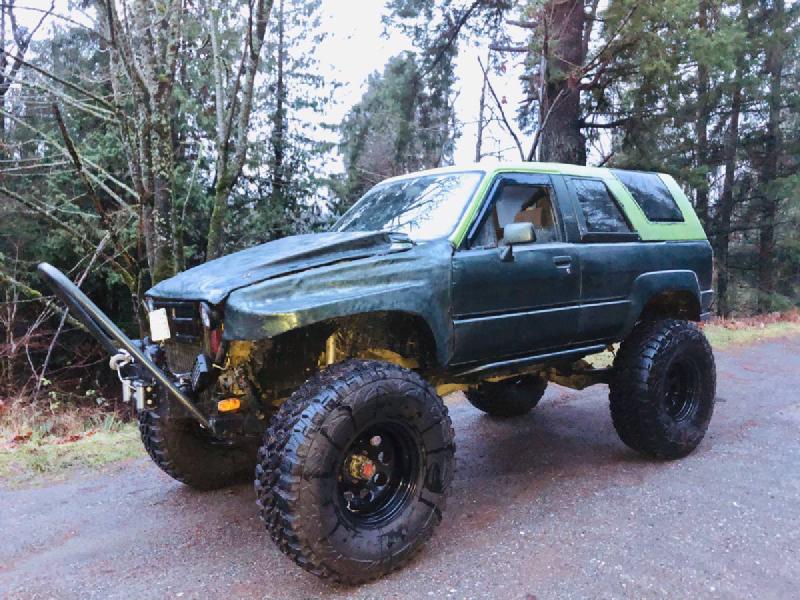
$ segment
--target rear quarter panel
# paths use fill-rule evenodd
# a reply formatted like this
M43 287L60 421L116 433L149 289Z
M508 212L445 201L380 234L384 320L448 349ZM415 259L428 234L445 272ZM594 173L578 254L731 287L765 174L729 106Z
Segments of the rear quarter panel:
M609 341L623 339L633 327L647 303L659 293L667 291L690 292L701 304L701 312L704 296L710 303L710 296L704 294L711 286L711 247L707 240L690 241L638 242L627 243L589 244L581 246L582 306L580 329L585 339Z

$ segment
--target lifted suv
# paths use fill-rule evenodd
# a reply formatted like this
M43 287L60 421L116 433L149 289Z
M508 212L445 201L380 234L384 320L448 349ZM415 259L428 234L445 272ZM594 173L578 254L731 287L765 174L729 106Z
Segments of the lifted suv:
M454 470L454 433L442 395L460 389L477 409L499 417L523 416L539 402L549 381L579 389L595 383L608 383L613 424L624 444L647 456L670 459L688 455L702 440L714 408L715 369L712 351L696 322L704 318L711 304L712 251L697 217L676 182L667 175L553 164L525 163L434 170L391 179L374 187L327 232L283 238L206 263L156 285L147 294L151 336L133 343L67 279L48 264L39 267L59 295L113 355L110 366L119 371L125 398L135 402L144 446L157 465L174 478L196 488L211 489L253 476L262 518L278 546L306 570L352 584L380 576L406 563L439 523ZM595 370L582 358L622 342L611 368Z

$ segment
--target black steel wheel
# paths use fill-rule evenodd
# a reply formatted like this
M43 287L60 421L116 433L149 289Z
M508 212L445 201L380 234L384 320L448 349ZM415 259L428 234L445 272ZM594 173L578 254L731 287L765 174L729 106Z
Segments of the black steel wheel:
M385 422L369 426L357 434L355 439L344 450L338 477L339 494L337 500L343 515L357 527L378 527L391 521L413 497L422 462L417 441L412 430L406 424Z
M441 519L454 468L454 433L445 405L429 385L414 372L391 364L375 361L353 360L334 365L311 378L287 400L273 417L259 452L255 487L262 518L279 548L305 569L317 575L346 583L359 583L378 577L404 565L430 536Z
M676 422L690 418L696 413L700 403L701 381L701 376L696 362L688 360L684 357L677 357L669 367L666 374L666 387L664 397L666 413Z
M467 400L475 407L491 416L504 417L515 417L525 415L536 406L543 396L547 386L547 380L536 375L526 375L497 382L485 382L465 392Z
M623 343L615 359L609 397L613 423L621 439L625 444L644 455L670 459L683 457L693 451L703 439L713 413L716 387L716 377L713 353L703 333L695 324L679 319L640 323Z

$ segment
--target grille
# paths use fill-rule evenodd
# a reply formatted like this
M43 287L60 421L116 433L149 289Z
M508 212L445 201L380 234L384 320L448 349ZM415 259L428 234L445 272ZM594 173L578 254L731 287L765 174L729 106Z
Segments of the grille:
M196 358L203 350L201 342L198 340L192 343L171 340L167 340L164 345L166 357L167 365L170 370L173 374L182 374L189 373L192 369Z

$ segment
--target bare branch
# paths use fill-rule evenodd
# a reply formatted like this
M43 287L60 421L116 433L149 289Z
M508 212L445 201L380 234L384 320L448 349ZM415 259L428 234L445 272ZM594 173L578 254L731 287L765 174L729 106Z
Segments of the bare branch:
M0 113L18 124L39 135L41 139L61 152L65 158L71 159L69 151L41 130L31 125L23 119L18 118L17 116L0 109ZM126 184L110 174L104 169L92 161L84 158L84 162L97 171L105 178L111 181L125 191L137 198L136 192ZM132 208L113 190L103 181L93 173L87 172L87 176L89 177L105 191L123 208L129 212L132 212Z
M458 38L462 29L475 11L481 6L485 0L474 0L471 5L462 12L446 33L444 41L436 47L434 57L420 76L424 78L428 74L439 64L446 54L453 46Z
M519 53L526 53L530 51L530 49L528 45L513 46L493 43L494 44L490 44L490 49L496 51L500 52Z
M613 33L607 39L603 45L595 54L592 58L585 63L581 70L581 76L585 75L590 72L594 65L598 63L623 30L637 9L639 5L633 5L626 15L622 19Z
M0 265L0 281L7 285L16 287L26 296L31 299L46 302L53 308L62 314L66 314L67 310L56 303L53 303L51 298L42 294L41 292L25 284L3 270L2 265ZM73 325L85 331L87 330L82 323L70 316L66 319Z
M113 111L115 107L102 98L77 85L55 75L44 69L24 60L22 57L15 55L7 54L13 59L23 65L65 86L91 98L100 103L107 108Z
M537 21L530 20L526 21L510 19L506 19L506 23L513 26L526 29L536 29L541 24Z
M612 160L616 153L612 151L607 155L599 162L597 166L601 167L605 166L608 162Z
M52 214L48 206L43 203L22 196L0 185L0 193L24 206L42 217L53 225L69 234L72 239L81 246L90 250L94 250L95 246L89 241L85 232L79 231L60 218ZM129 287L134 284L134 279L129 272L112 257L110 261ZM92 230L91 225L87 225L85 229Z
M478 63L483 73L488 88L496 104L501 116L503 122L506 128L514 140L522 160L526 158L519 138L510 123L506 115L501 102L494 89L489 78L488 73L481 60L478 56Z
M97 37L103 41L107 42L110 41L94 29L85 24L64 15L53 12L53 6L49 9L43 9L38 7L26 6L15 4L14 7L17 10L22 10L31 12L42 13L46 16L52 16L52 17L63 21L97 36Z
M70 136L61 114L58 104L52 103L52 110L68 152L72 160L78 174L81 178L87 190L96 212L100 218L103 225L105 227L112 242L125 261L129 269L134 266L134 261L121 242L116 234L113 223L111 223L99 197L87 173L84 168L79 154Z
M51 339L48 349L42 364L42 367L38 375L36 384L33 395L34 400L38 397L55 345L62 331L69 314L68 310L63 312L59 325ZM75 283L79 288L97 260L110 236L110 232L101 240L83 272Z

